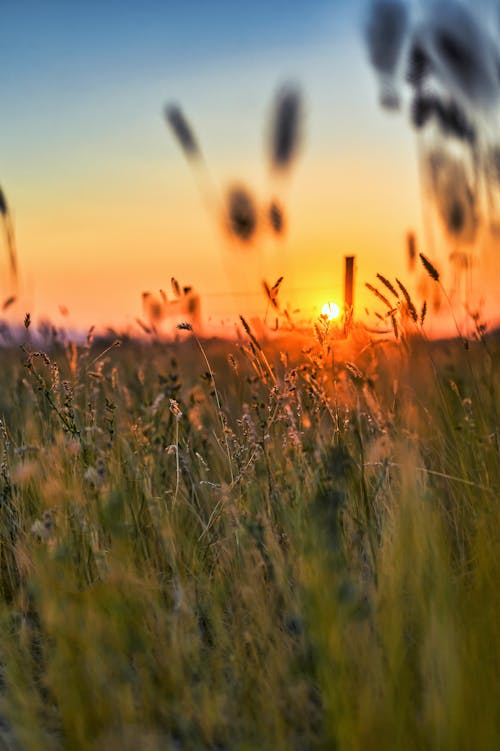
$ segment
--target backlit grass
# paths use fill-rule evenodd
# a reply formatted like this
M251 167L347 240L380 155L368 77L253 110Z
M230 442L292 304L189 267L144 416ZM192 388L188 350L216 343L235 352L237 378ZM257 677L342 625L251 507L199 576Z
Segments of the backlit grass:
M498 573L500 468L498 422L499 340L480 331L465 350L462 341L428 343L420 328L396 341L376 341L355 326L346 342L334 341L325 328L307 343L291 336L265 343L243 328L240 343L196 340L188 330L177 343L124 341L121 347L90 340L82 346L48 337L43 345L29 343L30 328L22 351L13 346L0 352L1 469L0 474L0 730L4 749L152 749L451 749L494 749L499 741Z

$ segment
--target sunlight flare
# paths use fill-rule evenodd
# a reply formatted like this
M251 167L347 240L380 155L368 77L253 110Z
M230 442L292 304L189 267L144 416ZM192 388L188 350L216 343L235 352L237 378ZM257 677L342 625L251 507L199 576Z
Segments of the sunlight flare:
M327 317L328 320L334 320L339 318L340 314L340 308L335 302L329 302L324 304L321 311L322 315Z

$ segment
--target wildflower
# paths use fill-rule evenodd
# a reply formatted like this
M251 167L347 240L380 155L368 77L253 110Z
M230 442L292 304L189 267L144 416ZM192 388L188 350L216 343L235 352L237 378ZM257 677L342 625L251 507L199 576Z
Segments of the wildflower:
M170 411L174 416L177 422L181 419L183 414L181 410L177 401L171 398L169 400L169 407Z

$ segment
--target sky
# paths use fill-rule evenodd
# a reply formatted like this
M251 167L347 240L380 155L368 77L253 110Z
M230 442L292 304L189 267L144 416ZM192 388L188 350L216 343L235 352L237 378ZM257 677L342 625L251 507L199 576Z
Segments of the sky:
M81 329L91 325L132 326L141 312L141 292L170 291L171 276L199 292L203 321L208 325L242 314L263 314L266 307L260 281L284 276L280 298L294 309L318 312L328 300L342 302L343 256L356 255L356 303L359 310L376 307L363 285L379 272L409 280L404 237L412 229L425 250L424 213L414 135L405 116L383 113L361 33L366 5L362 0L291 2L285 0L152 2L57 2L3 1L0 36L0 183L9 201L15 226L20 268L19 301L8 310L10 320L27 312ZM277 193L286 210L286 235L278 239L263 231L252 247L234 247L222 230L219 218L207 205L192 172L163 118L163 108L170 101L180 105L197 133L213 184L222 196L229 185L243 182L263 205ZM270 176L265 147L273 96L285 82L295 82L303 92L305 109L301 149L288 180L277 186ZM0 267L0 293L7 297L10 292L4 252Z

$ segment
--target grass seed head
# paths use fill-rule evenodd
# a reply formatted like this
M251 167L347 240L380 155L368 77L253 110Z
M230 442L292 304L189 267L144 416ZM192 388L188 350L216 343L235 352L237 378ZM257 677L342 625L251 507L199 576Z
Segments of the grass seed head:
M397 291L390 281L380 273L376 273L378 274L376 275L379 280L394 296L399 299L399 295Z
M406 81L418 90L421 88L425 80L430 73L432 68L429 58L423 48L418 42L414 42L410 50L408 58L408 65L406 73Z
M268 211L268 216L269 222L274 233L278 235L283 233L284 227L284 220L283 209L277 202L273 200L269 206Z
M0 213L4 218L7 216L8 212L8 206L5 195L3 191L0 186Z
M172 104L165 107L165 115L166 119L182 149L188 158L199 158L201 154L196 138L192 129L182 111L177 105Z
M399 279L395 279L397 284L404 296L409 315L413 319L414 323L418 321L418 315L414 304L408 291Z
M423 265L425 269L429 275L434 281L439 282L440 277L438 271L432 263L420 252L419 256Z
M387 298L375 287L369 283L364 283L368 290L369 290L384 304L390 309L393 307Z
M442 0L428 5L425 21L418 35L418 41L432 65L432 74L446 91L454 93L470 106L489 108L498 101L500 92L498 83L495 45L476 14L463 3Z
M244 242L249 242L255 234L257 227L257 213L253 197L247 189L241 186L237 186L230 189L227 200L227 223L230 231L235 237Z
M409 19L408 7L399 0L375 0L372 4L365 28L365 40L370 61L378 78L381 92L380 99L382 106L387 109L395 109L399 107L399 94L394 84L396 71L404 45Z
M171 284L172 290L176 298L180 298L181 297L181 293L180 286L178 282L175 278L176 277L171 277Z
M365 37L371 63L378 73L388 75L392 74L398 62L406 33L408 22L408 10L405 4L397 0L378 0L372 3L371 11L365 31Z
M426 317L427 309L427 303L428 302L424 301L422 307L420 318L420 324L423 325Z
M4 312L10 308L16 301L16 296L10 296L3 302L2 307L2 311Z
M295 86L287 85L278 92L275 102L272 124L271 149L271 162L274 169L279 170L285 170L290 166L297 152L300 141L300 130L302 111L302 104L300 91Z

